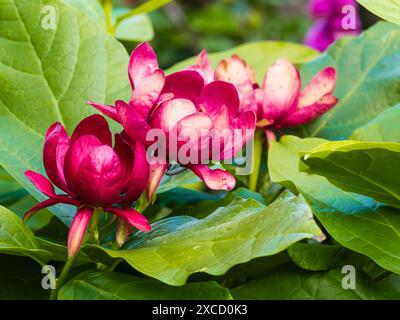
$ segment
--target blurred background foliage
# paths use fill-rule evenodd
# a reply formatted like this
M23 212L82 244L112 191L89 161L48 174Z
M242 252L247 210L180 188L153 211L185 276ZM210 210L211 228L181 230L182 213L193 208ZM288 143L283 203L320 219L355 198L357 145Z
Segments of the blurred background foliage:
M177 62L194 55L204 48L211 52L224 50L246 42L265 40L281 40L302 43L305 35L312 23L307 10L308 0L176 0L149 14L154 30L154 36L151 43L157 53L161 67L166 68ZM360 13L363 24L363 28L367 28L378 20L374 16L360 7ZM132 0L113 0L116 6L134 7L146 1ZM125 45L129 51L137 44L126 42Z

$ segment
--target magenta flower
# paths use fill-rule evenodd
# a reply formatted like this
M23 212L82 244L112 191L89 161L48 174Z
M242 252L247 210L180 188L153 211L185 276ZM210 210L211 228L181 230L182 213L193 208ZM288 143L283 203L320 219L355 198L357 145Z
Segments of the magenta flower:
M356 0L311 0L309 3L309 11L314 23L306 35L305 43L310 46L320 51L324 51L332 43L342 36L349 36L358 35L361 31L361 22L356 11L358 6ZM342 11L345 6L352 6L354 9L354 17L351 17L351 12ZM355 24L349 29L347 25L349 20L353 19Z
M138 212L126 206L139 197L144 190L148 181L149 171L145 148L140 142L132 142L122 135L116 134L114 148L112 146L112 136L106 120L101 115L93 115L81 121L75 129L70 139L61 123L54 123L46 133L43 151L43 163L49 180L41 174L31 171L26 171L25 175L37 188L49 198L30 209L23 218L28 219L36 212L44 208L60 203L73 205L78 208L71 225L68 238L68 256L74 256L79 248L87 227L95 208L103 208L103 210L114 214L142 231L150 231L151 228L146 218ZM64 195L56 194L54 185L66 193ZM123 204L123 208L116 207L117 204Z
M150 177L147 193L149 199L151 199L162 177L166 171L170 162L175 161L181 165L190 169L203 180L210 189L219 190L231 190L235 185L235 178L226 171L219 169L212 170L205 164L210 160L222 160L232 158L252 136L255 128L256 118L253 112L240 112L238 94L235 86L227 82L219 81L205 81L203 71L198 68L192 68L174 73L165 77L158 67L157 57L149 44L143 43L136 48L131 55L128 72L133 91L131 100L127 103L118 100L114 106L105 106L92 102L88 103L121 124L128 135L133 139L143 141L149 148L149 143L146 138L151 130L156 129L162 131L166 137L166 161L151 163L150 168ZM179 156L185 149L197 155L188 162L183 161ZM218 146L217 151L211 145L218 138ZM170 149L171 141L176 142L176 150ZM241 133L239 138L233 133L238 131ZM215 137L223 131L223 137Z
M301 80L300 75L296 67L285 59L280 59L273 65L269 69L265 76L263 83L260 87L255 81L254 73L246 63L236 55L219 62L214 72L213 79L228 81L235 85L239 93L241 110L253 110L257 115L257 126L268 129L278 129L299 126L313 120L329 110L336 104L337 100L333 94L336 84L336 70L331 67L325 68L315 76L301 93ZM199 58L199 62L195 68L200 68L205 75L206 69L210 77L210 65L206 53L202 52Z

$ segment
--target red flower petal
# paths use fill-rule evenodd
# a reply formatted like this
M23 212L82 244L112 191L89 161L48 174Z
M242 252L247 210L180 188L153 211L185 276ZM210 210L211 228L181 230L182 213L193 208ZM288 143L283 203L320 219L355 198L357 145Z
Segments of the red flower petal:
M204 80L201 74L194 70L185 70L177 72L171 74L166 77L164 87L161 94L172 93L177 100L179 98L191 100L195 104L197 104L198 97L199 97L203 89L204 85Z
M142 231L147 232L151 231L151 227L147 219L142 214L135 210L131 208L119 209L120 208L110 207L106 207L105 210L114 214L121 218L122 218L127 221L133 226Z
M92 106L105 115L117 122L120 122L119 117L118 117L116 108L113 106L99 104L91 101L87 101L87 105L88 104Z
M72 135L71 140L71 145L78 139L83 136L87 135L91 135L97 137L102 144L112 146L112 135L107 122L101 115L96 114L86 118L79 123L76 127Z
M319 72L310 82L304 89L300 95L299 108L302 108L316 103L324 97L328 95L332 95L336 85L336 70L332 67L328 67Z
M256 114L252 111L248 111L240 114L237 118L233 119L232 124L232 132L228 140L225 140L230 143L225 142L224 151L221 153L220 160L228 159L233 158L238 151L246 144L248 140L252 138L254 135L256 124Z
M25 176L30 180L35 187L41 191L41 192L49 197L54 197L56 196L54 187L52 183L45 177L42 175L33 171L29 170L25 172Z
M154 51L150 45L146 41L137 46L133 51L131 55L128 68L128 72L132 87L132 89L136 89L142 82L145 79L153 74L158 68L158 64L157 57Z
M102 145L98 138L92 135L85 135L77 139L71 146L67 152L65 157L64 170L66 180L70 188L76 193L76 186L75 179L80 166L82 162L88 154L98 147Z
M198 176L203 180L207 187L213 190L223 190L227 191L232 190L235 186L236 182L234 177L228 172L224 170L220 169L216 169L212 170L206 165L189 165L188 167Z
M268 71L265 77L263 85L264 93L264 103L263 105L264 113L263 117L273 123L277 121L285 115L290 114L296 110L297 105L300 93L301 81L299 73L295 66L285 59L279 59Z
M326 96L314 104L309 106L304 107L293 113L288 117L281 122L278 128L291 127L298 126L306 123L320 116L328 111L336 105L337 99L333 96Z
M141 81L140 86L136 86L135 90L133 91L132 96L130 100L130 104L142 117L146 117L152 108L155 104L163 88L165 81L165 77L164 72L160 70L156 70L154 73Z
M56 204L59 203L57 199L51 198L50 198L39 203L30 209L24 214L23 219L25 221L26 221L32 217L37 211L44 209L48 207Z
M257 106L255 98L254 85L256 81L254 73L252 69L237 55L234 55L231 57L223 60L219 62L215 70L215 79L218 80L227 81L233 83L236 87L238 91L240 100L240 110L243 111L249 111L247 110L257 111Z
M235 87L232 83L221 81L213 81L204 87L202 94L201 94L199 103L211 116L215 115L219 111L222 106L226 106L228 109L230 118L234 117L238 114L239 110L239 98L238 93Z
M68 239L68 256L70 257L75 256L79 249L83 238L90 220L93 214L94 209L89 207L83 207L78 209L72 221L69 232Z
M132 172L127 183L127 192L125 197L120 202L130 202L137 199L143 192L145 190L149 180L150 168L148 163L146 154L146 150L143 144L137 141L134 148L134 161L133 165Z
M150 172L149 183L148 183L146 191L148 200L151 201L156 190L162 178L168 167L168 164L161 163L157 163L155 164L150 164Z
M127 134L134 140L138 140L143 142L146 141L146 136L150 128L145 119L132 107L122 101L117 101L116 104L117 111L123 127Z
M124 183L122 176L122 165L117 155L111 147L104 145L96 148L88 154L81 164L76 175L74 188L82 201L85 203L95 206L104 206L111 205L119 200L121 191Z
M214 80L214 73L211 66L206 50L202 50L198 57L197 64L198 67L203 76L205 83L209 83Z
M65 191L69 193L69 190L65 180L63 169L65 156L70 144L70 139L64 127L59 123L55 123L47 131L44 145L43 150L43 161L44 167L49 178L56 186Z

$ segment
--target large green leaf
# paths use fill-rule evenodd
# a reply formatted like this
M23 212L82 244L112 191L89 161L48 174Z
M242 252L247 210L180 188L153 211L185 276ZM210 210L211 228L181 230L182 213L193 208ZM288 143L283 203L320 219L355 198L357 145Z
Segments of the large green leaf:
M302 158L303 163L307 165L307 171L326 177L333 184L346 191L362 194L373 198L381 202L389 204L400 209L400 143L372 142L342 141L344 142L329 142L321 145L310 152L306 153Z
M235 54L239 55L242 58L256 71L257 80L261 83L267 69L279 58L284 57L290 60L291 62L300 64L308 61L318 56L318 53L312 49L306 46L298 44L286 42L268 41L263 41L261 42L256 42L248 43L223 51L215 53L209 53L210 60L213 67L221 60ZM197 60L197 56L185 60L176 64L169 69L168 72L174 72L191 65L195 64Z
M272 255L285 249L292 244L302 239L320 235L320 231L312 218L311 212L301 197L297 197L289 193L285 193L271 205L267 207L256 201L251 199L246 200L238 198L228 205L217 209L211 214L205 218L201 219L180 216L162 220L154 224L152 232L145 234L134 241L129 242L122 250L118 251L102 248L108 255L115 258L123 258L134 268L145 274L172 285L183 285L186 281L188 276L197 272L203 272L213 275L222 275L234 265L246 262L257 257Z
M380 206L377 202L370 198L360 195L343 191L330 183L323 177L299 171L299 152L303 153L311 150L326 141L314 138L302 139L292 136L283 136L280 141L272 144L269 154L269 167L272 181L283 184L294 191L299 191L310 205L314 214L327 230L332 237L345 247L368 256L381 266L394 272L400 273L400 211L394 208Z
M44 290L41 284L42 279L46 274L42 273L41 267L30 259L25 257L19 257L1 254L0 255L0 300L17 300L48 299L51 290Z
M382 22L372 27L357 38L344 38L338 41L318 58L302 67L303 83L307 83L318 71L327 66L333 66L337 69L338 77L335 93L339 100L335 107L317 120L302 128L304 136L316 136L333 140L340 140L348 138L355 129L368 123L383 111L399 102L400 98L400 66L398 62L400 57L400 27L386 22Z
M17 215L5 208L0 206L0 253L5 253L15 255L24 255L32 258L41 264L43 264L50 259L51 253L45 250L41 249L37 242L33 233L23 222Z
M388 21L398 24L400 24L400 0L382 0L378 1L374 0L357 0L358 4L359 3L367 9L375 14L380 17Z
M59 121L64 124L69 132L84 117L94 112L92 108L85 106L85 101L91 99L100 102L113 103L116 98L127 99L129 92L129 84L126 74L126 66L128 62L128 56L123 46L104 32L102 28L81 12L56 0L37 1L25 0L1 0L0 25L0 102L0 163L18 182L38 199L43 200L43 195L34 188L23 175L24 171L29 169L43 172L41 151L45 132L52 123ZM43 29L42 24L44 17L41 11L44 5L54 6L57 11L57 29ZM58 206L52 209L64 222L69 223L74 212L67 206Z
M350 137L350 139L357 140L365 141L388 142L400 142L400 104L399 104L387 109L380 114L374 119L365 125L355 130Z
M346 275L337 270L332 270L328 272L311 272L288 266L286 267L280 267L263 278L249 282L241 286L231 290L232 296L236 299L254 299L269 300L273 299L292 300L365 300L388 299L400 299L400 291L392 283L375 283L366 275L360 270L356 270L356 285L355 289L344 289L342 285L342 280Z
M232 299L229 290L212 281L196 283L189 283L180 287L173 287L151 279L140 278L125 274L114 272L106 272L90 271L79 275L62 287L57 297L62 300L183 300L228 300Z
M288 249L288 253L291 258L295 264L307 270L314 271L321 271L333 269L339 266L339 265L347 256L350 251L343 247L339 245L326 245L318 243L296 243Z

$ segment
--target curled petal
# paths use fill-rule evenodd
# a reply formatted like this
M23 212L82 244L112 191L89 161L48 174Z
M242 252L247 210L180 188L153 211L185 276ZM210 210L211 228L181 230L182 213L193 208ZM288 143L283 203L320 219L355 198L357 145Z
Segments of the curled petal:
M235 186L236 182L234 177L228 172L224 170L220 169L216 169L212 170L206 165L189 165L188 167L198 176L203 180L207 187L213 190L223 190L227 191L232 190Z
M132 107L122 101L117 101L116 104L117 111L123 127L126 132L133 140L146 141L146 136L150 128L146 121L146 119L142 116Z
M146 188L147 184L149 180L150 170L146 155L146 150L143 144L137 141L136 141L134 149L134 161L133 165L132 172L127 183L127 191L126 196L119 202L130 202L137 199L143 192Z
M160 163L156 163L154 164L150 164L150 173L149 182L147 186L146 192L148 200L151 201L156 190L162 178L168 167L168 164Z
M228 82L222 81L214 81L205 86L201 95L199 103L211 116L215 115L219 111L222 106L226 106L228 109L230 118L234 117L238 114L239 108L239 98L238 93L234 85Z
M29 170L25 172L25 176L30 180L35 187L41 191L41 192L49 197L54 197L56 196L54 187L50 181L47 178L40 174Z
M79 249L83 238L90 220L93 214L94 209L89 207L83 207L78 209L72 221L69 232L68 239L68 256L70 257L75 256Z
M162 95L169 93L173 94L174 98L185 99L191 100L195 104L197 104L198 97L199 97L203 89L204 85L204 80L202 76L198 71L192 70L185 70L173 73L167 76L165 80L165 85L162 91Z
M51 198L50 198L39 203L30 209L24 214L23 219L25 221L26 221L32 217L36 212L51 206L56 204L59 203L57 199Z
M299 108L302 108L313 104L318 102L324 97L328 95L332 95L336 85L336 70L332 67L328 67L319 72L304 89L300 95Z
M112 135L107 122L101 115L95 114L88 117L83 120L78 124L73 133L71 139L71 145L78 139L83 136L91 135L97 137L100 142L105 145L112 146Z
M146 117L151 109L155 104L163 88L165 81L165 76L162 70L156 70L153 74L142 80L141 84L134 89L130 100L130 104L142 117Z
M110 205L116 202L120 198L120 194L124 182L121 178L122 168L119 158L111 147L103 145L90 152L82 162L76 175L74 187L81 200L88 204L95 206L101 206Z
M91 101L87 101L87 105L88 104L92 106L105 115L117 122L120 122L119 118L117 114L116 108L113 106L99 104Z
M64 127L59 123L54 123L48 130L46 134L44 146L43 151L43 161L44 167L49 178L56 186L65 191L68 192L68 188L65 179L63 169L65 156L70 144L70 140L66 131Z
M171 131L176 125L180 120L189 115L193 114L197 112L195 105L189 100L185 99L173 99L164 103L155 110L151 117L151 124L153 128L159 128L167 132Z
M133 226L142 231L147 232L151 231L151 227L147 219L141 214L137 211L131 208L119 209L120 208L110 207L106 207L105 210L114 214L123 219L127 221Z
M306 123L320 116L328 111L336 104L337 100L334 96L326 96L318 101L318 102L310 106L304 107L293 113L287 118L283 120L277 128L281 128L298 126Z
M272 122L277 121L286 114L289 114L295 111L300 94L301 82L299 73L295 66L285 59L279 59L269 70L266 75L263 83L264 97L264 103L263 107L264 111L264 118Z
M158 68L158 64L157 57L154 51L150 45L146 41L137 46L133 51L130 58L128 69L129 78L133 89L137 87L141 84L143 80L152 75Z

